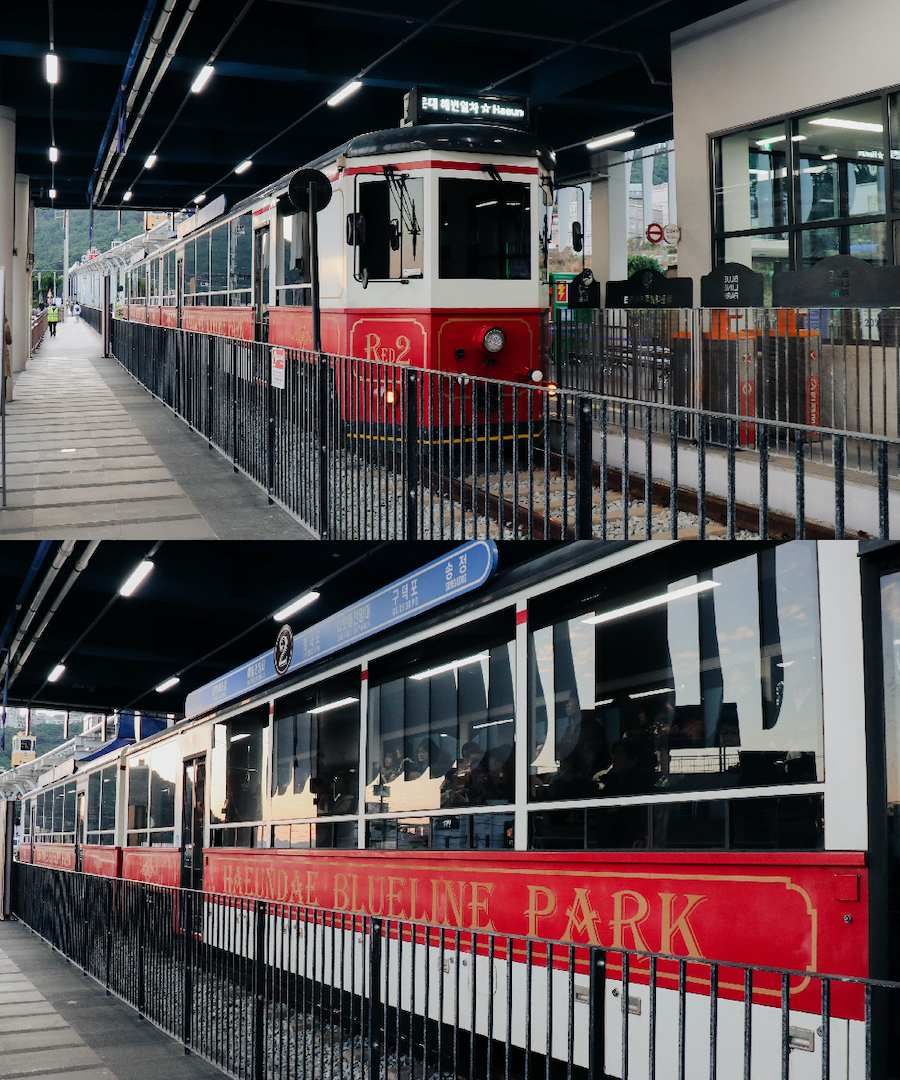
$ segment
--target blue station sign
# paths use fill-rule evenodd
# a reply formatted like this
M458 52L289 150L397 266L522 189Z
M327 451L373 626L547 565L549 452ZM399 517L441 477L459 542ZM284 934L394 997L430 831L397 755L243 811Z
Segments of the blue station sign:
M498 557L496 544L488 539L469 542L294 636L292 658L285 675L339 651L379 632L474 590L486 582L495 571ZM189 718L223 705L282 677L276 672L274 650L270 650L187 695L184 715Z

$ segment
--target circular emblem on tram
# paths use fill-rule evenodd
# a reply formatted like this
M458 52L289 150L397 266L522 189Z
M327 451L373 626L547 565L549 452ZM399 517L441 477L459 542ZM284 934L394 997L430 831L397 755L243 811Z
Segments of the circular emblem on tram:
M291 627L285 623L280 629L276 638L274 653L274 663L277 674L284 675L290 666L293 652L293 633Z

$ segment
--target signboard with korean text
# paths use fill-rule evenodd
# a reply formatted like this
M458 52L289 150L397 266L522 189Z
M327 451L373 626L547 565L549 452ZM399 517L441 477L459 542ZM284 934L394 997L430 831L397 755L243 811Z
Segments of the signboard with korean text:
M504 126L528 129L529 125L529 103L527 98L493 94L455 94L414 86L405 99L405 120L411 125L435 123L460 122L492 123Z
M492 540L478 540L466 544L297 634L293 641L293 656L286 673L294 671L381 631L480 587L492 576L497 564L497 548ZM269 651L191 692L186 698L185 717L193 717L278 679L273 650Z
M739 307L762 307L764 303L764 276L744 264L729 262L715 267L711 272L701 278L701 306L718 308Z
M607 281L605 308L689 308L693 306L693 281L689 278L669 278L657 271L650 269L639 269L625 281Z

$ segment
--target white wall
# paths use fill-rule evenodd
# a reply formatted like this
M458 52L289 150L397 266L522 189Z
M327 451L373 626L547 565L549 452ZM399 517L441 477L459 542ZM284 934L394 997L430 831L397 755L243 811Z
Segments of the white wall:
M672 34L674 125L682 238L679 244L679 275L698 278L710 270L710 203L707 135L876 90L900 83L897 38L900 16L897 0L855 0L851 5L839 0L752 0Z

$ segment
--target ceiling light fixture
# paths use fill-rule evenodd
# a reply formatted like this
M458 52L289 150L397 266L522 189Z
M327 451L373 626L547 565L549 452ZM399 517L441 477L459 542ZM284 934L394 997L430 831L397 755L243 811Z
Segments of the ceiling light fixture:
M286 619L298 611L319 599L320 595L318 592L308 592L299 597L291 602L283 608L272 615L273 620L280 622Z
M596 625L617 619L631 614L667 604L671 601L706 591L719 586L719 581L705 580L689 586L667 592L658 596L654 597L584 619L582 622L589 625Z
M327 99L327 104L332 107L337 105L359 89L363 85L361 81L357 80L352 80L333 95Z
M65 665L61 663L56 665L48 676L48 681L55 682L59 679L65 670Z
M47 82L51 84L57 84L59 80L60 70L59 59L55 53L52 52L45 55L45 72Z
M884 129L882 124L864 122L828 117L814 119L809 121L810 125L823 126L851 130L855 130L882 133Z
M198 205L206 200L207 197L205 193L201 193L193 198L193 202Z
M119 589L119 595L127 597L132 595L137 588L155 566L152 561L144 560L138 565L125 582Z
M585 143L585 147L590 150L596 149L633 138L636 133L634 130L629 129L597 138Z
M155 692L164 692L180 682L180 678L173 676L164 681L155 688Z
M191 91L198 94L205 86L215 71L214 66L209 65L205 65L199 72L191 86Z
M157 155L155 153L151 153L145 160L145 168L148 169L152 168L156 163L158 159Z
M123 197L123 201L131 201L133 194L131 190L129 190L124 193Z
M56 163L59 159L59 150L55 145L51 145L49 149L49 159L52 163Z
M834 154L828 154L822 155L821 160L826 161L831 160L835 160L838 155L833 153Z
M239 164L235 167L234 172L237 174L241 174L247 171L252 165L252 159L245 159Z
M48 191L48 197L52 200L57 197L57 190L54 188L50 188Z

